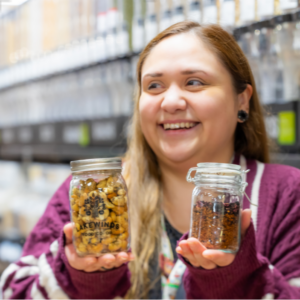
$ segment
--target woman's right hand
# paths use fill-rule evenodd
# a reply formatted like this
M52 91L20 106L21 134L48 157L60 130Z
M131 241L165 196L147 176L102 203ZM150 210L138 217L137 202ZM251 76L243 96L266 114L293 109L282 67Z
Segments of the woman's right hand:
M78 256L72 242L72 223L69 223L64 226L64 233L66 238L65 253L69 263L73 268L79 270L87 272L106 271L110 269L119 267L123 264L134 259L133 255L131 253L121 252L116 255L110 254L105 254L99 257L90 257L92 256L82 257Z

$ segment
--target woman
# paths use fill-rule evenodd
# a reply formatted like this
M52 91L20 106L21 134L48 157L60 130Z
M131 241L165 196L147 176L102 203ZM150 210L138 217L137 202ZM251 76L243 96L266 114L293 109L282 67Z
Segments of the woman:
M141 54L137 69L138 88L128 150L126 154L124 175L128 185L131 211L132 254L121 253L116 256L107 254L99 258L78 258L71 241L71 226L69 216L68 192L70 177L52 198L44 214L28 239L21 260L7 269L1 279L3 293L5 298L112 298L118 296L130 298L161 298L163 293L164 297L191 298L300 298L300 262L300 220L299 216L300 176L299 170L290 167L267 164L269 160L267 140L263 118L251 70L244 55L232 37L218 26L202 26L192 22L183 22L172 26L153 39ZM259 207L253 206L252 224L250 218L249 202L245 200L242 218L242 241L240 249L236 255L205 249L198 240L182 235L189 230L192 185L185 180L188 169L200 162L234 163L251 170L247 176L248 185L246 192ZM185 270L181 285L173 290L160 286L159 255L161 238L166 233L169 238L174 258L178 254ZM161 215L165 223L165 231L161 225Z

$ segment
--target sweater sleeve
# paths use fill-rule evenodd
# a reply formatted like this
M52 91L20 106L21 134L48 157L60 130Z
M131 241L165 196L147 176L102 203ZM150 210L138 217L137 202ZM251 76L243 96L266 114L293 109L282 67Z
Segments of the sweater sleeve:
M23 251L21 259L17 262L12 264L3 272L0 283L3 296L4 299L67 299L71 298L80 299L113 298L117 296L124 296L130 285L129 279L130 275L127 265L105 272L98 272L88 273L74 269L69 264L64 252L65 240L63 232L63 226L70 221L68 193L70 178L68 178L51 199L43 215L27 239Z

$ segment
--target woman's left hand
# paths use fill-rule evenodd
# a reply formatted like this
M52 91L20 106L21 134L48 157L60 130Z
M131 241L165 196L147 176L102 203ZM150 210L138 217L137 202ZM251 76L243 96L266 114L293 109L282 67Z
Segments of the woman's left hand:
M227 253L217 250L208 250L202 245L198 239L194 238L190 238L179 242L179 246L176 248L176 252L181 255L191 263L195 267L201 267L205 269L214 269L218 267L224 267L230 265L234 260L236 254ZM251 209L246 209L242 211L241 224L241 231L242 239L250 224L251 220Z

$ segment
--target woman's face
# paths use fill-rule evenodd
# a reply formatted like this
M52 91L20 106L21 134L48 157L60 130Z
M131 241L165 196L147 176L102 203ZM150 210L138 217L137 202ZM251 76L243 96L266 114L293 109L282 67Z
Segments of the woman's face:
M172 36L163 40L154 48L146 59L142 68L142 87L139 108L142 131L147 141L157 156L159 160L168 161L179 163L192 160L197 162L204 161L217 161L225 153L233 154L234 134L237 122L238 105L237 96L233 86L230 74L222 64L215 54L193 33L186 33Z

